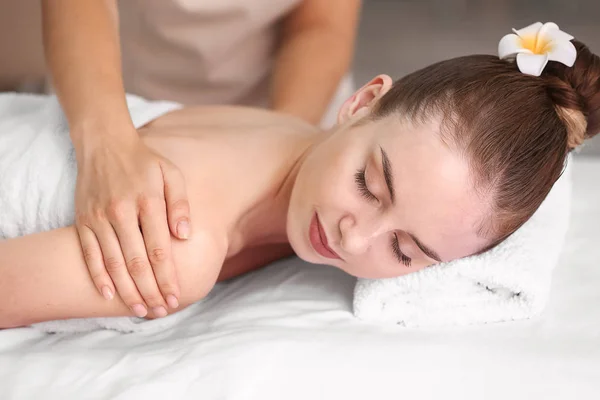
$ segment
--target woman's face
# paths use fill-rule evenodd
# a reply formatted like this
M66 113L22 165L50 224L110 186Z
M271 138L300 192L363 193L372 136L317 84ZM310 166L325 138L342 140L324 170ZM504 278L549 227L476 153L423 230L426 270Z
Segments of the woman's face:
M439 132L439 124L435 122L414 127L402 122L398 116L390 116L378 121L352 125L352 120L331 132L324 141L313 147L300 167L290 202L287 225L288 238L297 255L308 262L333 265L355 276L365 278L380 278L400 276L440 262L444 262L474 254L489 244L489 240L479 236L477 232L487 212L486 203L475 193L467 162L442 142Z

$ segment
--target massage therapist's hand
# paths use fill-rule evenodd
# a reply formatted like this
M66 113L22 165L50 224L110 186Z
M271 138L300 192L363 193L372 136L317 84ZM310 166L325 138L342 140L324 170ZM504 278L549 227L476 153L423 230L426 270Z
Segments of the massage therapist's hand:
M97 288L108 299L115 295L115 289L136 316L164 316L167 312L167 303L172 309L178 306L179 288L171 254L171 233L182 240L190 235L189 208L183 175L175 166L146 147L134 127L127 104L122 77L118 9L116 1L44 0L42 4L42 22L45 58L51 75L51 82L69 123L70 133L77 160L78 174L75 198L76 224L88 269Z
M178 239L187 239L190 234L189 206L183 175L172 163L150 150L141 140L132 126L132 131L118 136L97 134L89 136L82 148L78 150L78 173L75 202L76 210L76 224L88 269L97 288L108 299L112 299L116 289L123 300L137 316L144 317L148 312L155 317L166 316L168 308L178 308L179 288L174 264L171 255L171 231Z

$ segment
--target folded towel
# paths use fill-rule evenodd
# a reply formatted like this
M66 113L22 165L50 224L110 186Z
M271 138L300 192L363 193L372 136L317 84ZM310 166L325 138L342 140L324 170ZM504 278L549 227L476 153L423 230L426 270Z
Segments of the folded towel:
M540 207L528 222L498 246L482 254L431 267L402 277L378 280L359 279L354 290L354 313L358 318L375 322L394 323L410 327L436 327L448 325L465 325L525 319L541 313L548 299L553 269L557 263L566 234L569 218L571 185L570 168L567 163L567 168Z
M74 221L74 195L77 171L75 155L69 135L67 122L56 97L9 93L0 95L0 240L71 225ZM141 321L134 318L105 318L89 320L70 320L39 324L38 328L49 331L73 331L92 330L100 327L128 331L136 330ZM131 116L135 126L139 127L164 114L181 106L171 102L150 102L135 96L128 96L127 100ZM171 322L170 320L159 322L145 321L152 327Z

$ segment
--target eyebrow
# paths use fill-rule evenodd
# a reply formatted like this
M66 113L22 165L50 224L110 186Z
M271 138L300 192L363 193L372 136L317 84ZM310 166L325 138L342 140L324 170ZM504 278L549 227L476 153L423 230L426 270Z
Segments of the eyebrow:
M393 184L393 175L390 161L384 149L380 146L382 157L382 163L384 178L390 195L392 206L395 201L395 192Z
M439 262L442 262L441 259L437 253L427 246L424 245L414 234L407 232L407 233L412 239L424 254L425 254L429 257Z

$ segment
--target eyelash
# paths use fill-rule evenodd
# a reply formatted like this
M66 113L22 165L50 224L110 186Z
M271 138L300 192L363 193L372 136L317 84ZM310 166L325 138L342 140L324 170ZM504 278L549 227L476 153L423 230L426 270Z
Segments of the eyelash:
M370 192L367 186L366 181L365 172L365 168L363 168L358 170L355 174L355 181L358 187L359 192L363 197L369 201L374 202L378 201L377 197Z
M399 243L398 238L396 234L394 234L391 239L393 252L398 260L400 262L406 266L409 267L411 266L412 259L404 254L401 250L399 246Z
M373 202L378 201L377 197L372 194L367 187L365 173L366 169L363 168L358 170L355 174L355 181L358 187L360 194L366 199ZM412 262L412 259L404 254L401 250L399 244L398 238L396 234L394 234L391 239L392 245L392 249L394 254L400 263L404 264L405 266L410 267Z

